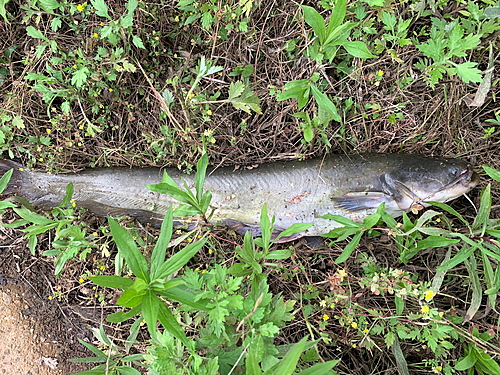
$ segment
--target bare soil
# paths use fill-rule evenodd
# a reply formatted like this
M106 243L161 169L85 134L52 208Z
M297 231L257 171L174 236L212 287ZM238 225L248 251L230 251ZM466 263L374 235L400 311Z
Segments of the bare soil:
M99 322L86 319L80 312L82 308L61 305L57 299L49 300L55 280L50 260L46 261L32 257L27 245L27 240L23 239L22 233L1 228L0 237L1 249L0 260L0 374L13 375L66 375L89 369L87 365L67 361L72 358L92 356L78 340L92 340L91 327L99 326ZM86 309L89 319L92 315L94 309Z

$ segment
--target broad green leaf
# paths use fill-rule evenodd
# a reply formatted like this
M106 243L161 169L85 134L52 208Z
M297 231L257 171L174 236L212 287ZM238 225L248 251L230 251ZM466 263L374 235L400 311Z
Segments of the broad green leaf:
M98 16L106 18L110 20L111 20L111 18L108 13L108 7L105 2L104 0L91 0L91 3L92 5L95 9Z
M484 171L488 174L488 176L497 181L500 182L500 172L488 166L483 166ZM1 188L0 190L1 192Z
M143 295L147 292L143 290L138 291L132 287L123 292L120 297L117 301L116 304L119 306L127 307L129 308L133 308L141 304L143 299Z
M9 22L6 13L5 5L10 1L8 0L0 0L0 14L3 18L6 23L9 24L11 23Z
M498 6L491 6L486 8L485 7L483 14L485 18L491 19L496 18L500 18L500 7Z
M307 340L307 336L302 338L298 343L294 344L290 350L289 350L285 356L280 362L276 369L272 373L275 375L290 375L294 372L297 367L298 361L301 355ZM269 373L266 370L265 374Z
M116 366L115 368L117 372L121 375L141 375L141 373L137 370L131 367L127 366Z
M47 12L51 14L54 14L53 10L54 10L60 7L63 4L61 4L55 0L39 0L40 7Z
M344 41L340 44L344 47L348 53L355 57L363 59L374 58L376 57L369 51L365 43L361 41Z
M399 374L404 375L409 375L408 366L404 355L401 349L398 337L395 334L394 338L394 342L391 348L393 353L395 357L396 363L399 370Z
M456 71L458 76L466 83L472 82L477 83L482 82L482 78L480 69L476 69L477 63L473 62L465 62L456 66Z
M245 88L245 84L241 81L236 81L238 82L232 82L229 89L228 96L230 100L234 99L240 96L243 92Z
M170 311L164 303L161 303L159 306L158 318L165 329L175 337L181 341L186 347L190 347L190 343L186 336L184 331Z
M275 260L288 259L291 255L291 254L290 250L276 250L267 254L265 257L266 260L271 260L269 259Z
M126 261L128 266L135 276L145 280L148 284L150 281L150 277L148 273L148 265L145 258L136 245L130 234L123 228L112 218L108 218L109 223L113 239L117 245L119 251Z
M488 184L486 188L484 188L481 194L481 200L480 204L479 211L472 226L473 229L476 229L482 226L482 231L481 236L484 235L488 221L490 215L492 202L491 189L491 184Z
M84 66L83 66L76 70L73 74L71 80L72 84L79 88L87 81L88 75L90 72L88 68Z
M275 240L277 240L282 237L287 237L292 235L296 233L300 233L303 232L309 228L314 224L310 223L296 223L289 227L278 235Z
M311 142L314 136L314 134L313 127L309 125L307 125L303 127L304 139L307 143Z
M171 239L173 228L173 219L172 206L170 205L166 214L163 220L161 228L160 235L151 256L151 279L157 279L157 272L165 261L165 256L168 245Z
M381 215L380 213L375 213L370 215L363 220L363 223L366 229L370 229L380 221Z
M170 289L162 291L157 291L157 293L166 298L170 301L175 301L192 307L198 310L207 311L210 309L207 307L207 303L205 300L201 300L196 301L196 295L189 291L187 291L179 287L175 287Z
M438 236L430 236L418 242L417 241L416 251L419 251L423 249L427 249L434 248L443 247L460 242L460 240L458 239L449 239L444 237Z
M482 293L482 287L481 283L479 279L477 267L477 262L474 254L472 254L469 259L464 261L465 265L466 265L469 276L471 282L472 296L470 303L470 305L464 318L464 324L472 319L479 309L481 305Z
M206 152L203 152L201 159L198 161L197 166L197 171L195 175L195 179L196 197L198 202L201 202L202 197L203 193L203 187L205 180L207 167L208 165L208 157Z
M453 215L459 219L468 227L469 227L469 223L464 219L462 215L455 210L450 206L446 204L441 202L427 201L425 202L443 210Z
M477 247L469 247L465 244L464 246L453 258L447 262L437 267L437 271L446 271L465 261L467 259L473 254Z
M172 274L178 270L186 264L203 246L207 240L205 239L198 241L194 242L188 245L179 251L162 264L158 270L156 274L156 278L164 278Z
M104 287L112 288L117 289L121 289L125 290L129 288L134 284L134 280L133 280L119 276L111 275L99 275L88 278L95 284Z
M335 121L340 122L341 122L341 118L334 103L329 99L327 95L321 92L315 85L311 85L311 90L314 97L319 106L326 110L332 117Z
M150 334L152 338L156 338L158 315L160 307L160 304L163 305L163 302L157 297L153 291L148 289L143 297L142 302L142 313L147 325Z
M69 183L66 188L66 194L60 206L59 206L60 208L64 208L69 204L74 192L73 184L71 183Z
M332 368L338 364L339 360L330 360L332 361L322 362L318 363L298 373L298 374L303 375L321 375L329 373L329 372Z
M48 40L40 30L36 29L32 26L27 26L26 29L27 35L33 38L37 39L41 39L47 41L49 41Z
M472 350L467 356L461 359L457 362L455 366L455 370L460 371L464 371L469 369L473 367L476 362L476 358L475 360Z
M349 219L342 216L336 215L327 214L322 216L323 219L328 219L333 220L347 227L357 228L361 229L365 227L362 224L356 223Z
M135 47L142 49L146 49L142 40L139 36L135 35L132 36L132 41ZM135 70L135 66L132 65L133 69L134 72ZM125 67L125 62L124 64L124 69ZM130 65L132 64L128 63L126 64L130 64Z
M0 194L5 190L10 180L13 173L13 169L9 169L0 179ZM10 206L8 207L13 207L14 205Z
M315 34L319 39L321 46L325 39L326 29L325 22L322 16L313 8L305 5L300 5L304 13L304 19L307 24L313 28ZM345 8L344 11L345 13Z
M295 87L288 89L285 88L282 93L277 96L275 100L280 101L286 100L292 98L297 98L297 99L303 96L304 92L308 89L308 85L307 87Z
M27 220L32 223L38 225L50 225L54 223L54 221L46 218L43 216L35 213L23 207L22 207L18 209L14 209L15 212L24 219Z
M351 241L344 249L341 255L335 260L335 264L339 264L347 260L354 250L355 248L359 243L363 233L361 230L360 232L355 235Z
M140 313L142 309L142 304L139 304L131 309L127 312L125 312L121 311L110 315L106 318L107 321L113 323L119 323L127 320Z
M328 26L328 32L329 34L331 29L332 31L336 28L341 25L345 18L346 12L346 8L347 0L338 0L335 5L335 6L332 11Z

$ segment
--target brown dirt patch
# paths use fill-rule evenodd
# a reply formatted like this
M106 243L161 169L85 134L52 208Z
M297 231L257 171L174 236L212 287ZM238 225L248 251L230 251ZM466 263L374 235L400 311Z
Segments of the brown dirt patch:
M27 246L27 241L22 238L22 233L3 229L0 233L1 250L0 257L0 374L13 375L40 375L71 374L89 369L87 365L67 361L72 358L89 356L88 351L78 342L78 338L88 341L92 339L92 334L87 324L95 326L92 322L84 320L81 316L75 313L76 309L69 306L61 306L56 299L49 300L47 295L51 295L50 279L54 279L53 271L47 262L32 257Z

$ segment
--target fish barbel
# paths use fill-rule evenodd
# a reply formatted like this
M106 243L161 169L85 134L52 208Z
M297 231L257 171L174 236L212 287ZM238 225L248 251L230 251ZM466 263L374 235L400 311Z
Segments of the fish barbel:
M241 234L251 229L258 236L261 209L266 203L268 213L275 216L276 233L296 223L313 223L309 229L283 241L304 236L316 236L327 233L342 224L320 217L326 214L339 215L358 222L375 212L381 203L385 202L386 212L396 218L417 204L425 205L426 201L447 202L460 196L476 186L479 178L468 163L458 159L394 154L360 154L351 156L333 155L320 159L270 163L251 170L246 169L235 171L229 167L219 168L207 174L204 187L212 193L211 207L215 210L211 220L231 227ZM13 167L14 173L5 193L13 193L23 197L35 207L48 210L60 205L66 193L66 186L71 182L74 187L73 198L78 206L83 207L99 216L129 215L154 224L160 222L171 203L175 207L181 204L169 196L153 192L146 186L160 183L164 170L149 168L113 168L91 169L79 173L53 175L24 168L16 162L5 160L0 162L1 175ZM166 168L166 172L179 186L183 186L181 176L194 191L194 175L187 175L174 168Z

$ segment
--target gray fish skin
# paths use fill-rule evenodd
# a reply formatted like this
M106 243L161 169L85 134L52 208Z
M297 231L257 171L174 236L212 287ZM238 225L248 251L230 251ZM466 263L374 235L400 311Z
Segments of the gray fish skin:
M432 158L413 155L383 154L361 154L351 156L333 155L320 159L281 162L266 164L254 169L235 171L230 167L220 168L207 174L204 189L210 190L213 196L211 205L215 210L211 220L221 222L242 233L252 229L257 236L262 206L266 203L269 214L275 216L278 233L296 223L313 223L312 227L292 238L322 235L341 225L333 221L320 218L326 214L340 215L359 223L375 211L383 201L386 205L386 212L396 218L417 203L425 205L424 201L446 202L464 194L477 185L478 176L467 162L451 158ZM146 186L160 183L163 173L160 169L147 168L143 169L111 168L88 170L74 174L50 175L46 173L24 169L17 163L4 160L0 162L1 172L14 167L15 173L4 193L14 193L25 198L34 206L46 210L59 205L64 198L67 184L73 182L75 203L99 216L128 214L146 222L158 223L166 212L170 204L176 206L180 203L168 196L150 191ZM194 175L188 175L169 167L166 172L182 188L181 176L190 187L194 187Z

